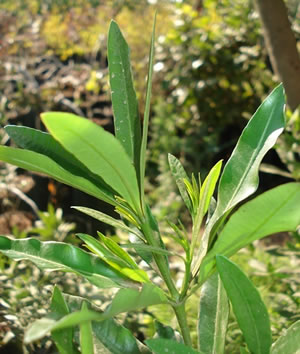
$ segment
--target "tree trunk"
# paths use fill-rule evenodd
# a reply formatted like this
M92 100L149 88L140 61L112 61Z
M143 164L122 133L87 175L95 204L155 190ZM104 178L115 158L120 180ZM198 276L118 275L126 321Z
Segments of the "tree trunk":
M295 37L291 29L291 25L289 21L286 7L283 0L256 0L257 8L261 19L265 42L272 66L275 73L283 83L287 96L288 104L293 111L300 105L300 60Z

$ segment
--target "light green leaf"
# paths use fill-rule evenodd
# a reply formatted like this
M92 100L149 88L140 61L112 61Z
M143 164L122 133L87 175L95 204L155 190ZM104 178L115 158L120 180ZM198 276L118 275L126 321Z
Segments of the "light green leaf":
M168 256L174 255L178 256L182 258L180 255L174 252L168 251L168 250L157 247L139 243L128 243L130 244L125 244L119 245L123 248L133 248L138 251L145 251L150 253Z
M165 353L174 354L201 354L201 352L199 352L190 347L189 347L182 343L179 343L175 341L167 339L159 338L155 339L150 339L145 341L148 347L152 350L154 354L167 354Z
M278 338L276 342L272 345L271 352L271 354L299 354L300 352L300 320L296 322L288 328L284 334Z
M231 304L238 323L247 344L251 352L258 354L269 354L272 340L269 317L267 310L261 298L259 293L252 283L236 264L230 261L224 256L217 255L216 260L217 268Z
M42 338L51 332L57 332L61 330L55 330L54 327L57 322L58 321L50 318L43 318L33 322L25 331L24 336L24 343L27 344L38 340Z
M140 158L141 136L141 123L139 117L138 104L134 88L130 60L130 50L116 22L111 21L108 37L108 61L110 81L111 93L114 115L115 135L123 146L135 167L138 177L140 172Z
M133 233L139 237L141 237L141 233L140 233L136 230L127 226L120 220L118 220L108 215L101 212L100 211L85 207L75 206L71 207L75 209L98 220L114 227L120 229L129 233Z
M51 270L72 272L80 275L95 285L101 288L107 288L125 286L134 286L130 280L98 258L91 254L84 251L79 248L69 244L58 242L41 242L35 238L30 238L19 240L14 240L4 236L0 236L0 252L13 259L18 260L28 259L42 269Z
M149 121L150 109L151 100L152 80L153 68L154 56L155 46L154 48L155 37L156 15L155 13L152 34L150 48L149 59L149 63L147 83L145 106L143 125L142 139L141 143L140 164L140 187L142 202L144 197L144 179L145 175L146 157L146 152L148 132Z
M80 323L80 345L81 353L84 354L93 354L94 352L94 347L92 331L92 326L91 321L88 321ZM87 302L83 301L81 310L83 313L88 310Z
M138 267L135 261L130 257L128 253L121 248L116 242L108 237L104 236L102 233L98 232L98 234L102 241L109 250L115 255L124 261L127 265L128 266L133 269L138 269Z
M209 242L213 240L220 221L234 206L256 191L258 184L258 178L259 166L264 155L272 148L283 129L285 124L283 111L284 107L284 95L283 86L279 84L263 102L245 127L231 156L224 168L218 188L218 197L216 209L207 226L201 242L201 248L196 259L192 271L194 277L198 271L200 265L207 252Z
M107 132L101 127L84 118L79 117L73 114L65 113L50 112L41 114L42 120L53 137L68 151L94 174L101 177L104 181L121 195L138 213L140 210L140 205L139 190L135 170L128 156L118 140L111 134Z
M174 156L170 154L168 154L168 159L171 172L174 178L181 196L189 211L192 215L193 209L193 207L185 186L183 179L189 180L188 179L188 177L180 161Z
M203 219L209 207L215 188L218 179L220 174L222 163L221 159L210 171L205 180L200 190L200 196L197 198L201 200L198 206L193 226L192 236L191 251L192 257L194 254L194 248L198 245L201 236L200 232ZM208 241L209 234L207 233L202 236L199 250L195 260L192 265L192 273L195 274L198 269L200 265L201 259L201 255L204 253L206 245Z
M105 188L101 183L95 184L78 173L74 172L74 170L67 170L48 157L32 151L0 146L0 160L34 172L45 174L65 184L69 185L95 197L113 205L116 205L114 197L111 191Z
M73 328L69 328L62 330L52 331L51 335L60 353L61 354L70 354L74 353L73 340ZM57 286L55 286L53 291L50 308L51 308L51 311L59 316L58 319L70 313L68 306L61 292Z
M229 313L229 306L227 296L219 275L216 273L209 277L202 287L201 290L200 302L198 320L198 347L201 352L208 354L220 354L224 353L225 340Z
M300 223L300 210L299 206L300 194L300 183L288 183L279 186L264 193L240 207L231 217L220 234L213 247L204 259L200 269L200 273L199 277L200 283L203 283L211 273L215 265L215 258L216 254L222 254L229 257L236 253L237 251L254 241L271 234L286 231L294 231Z

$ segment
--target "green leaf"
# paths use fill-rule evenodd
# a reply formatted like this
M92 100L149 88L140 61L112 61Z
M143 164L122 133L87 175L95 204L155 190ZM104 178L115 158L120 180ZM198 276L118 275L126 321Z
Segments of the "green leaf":
M70 354L74 353L73 340L73 328L69 328L62 330L52 331L51 335L60 353L61 354ZM69 314L69 309L61 292L57 286L55 286L53 291L50 308L52 312L53 312L59 316L59 319L65 315Z
M115 241L103 235L102 233L98 232L98 234L102 241L109 250L115 255L124 261L129 267L134 269L138 269L138 267L134 260L130 257L128 253L121 248Z
M216 215L219 217L227 211L231 209L237 204L255 192L258 186L258 178L259 166L265 154L272 148L285 125L284 112L284 92L282 84L279 84L263 102L257 110L244 129L232 154L225 166L220 181L218 191L218 202L216 211Z
M98 220L114 227L120 229L129 233L133 233L139 237L141 237L141 233L140 233L134 229L129 227L126 225L120 220L118 220L97 210L95 210L90 208L77 206L73 206L71 207L75 209Z
M230 261L224 256L217 255L216 260L217 268L231 304L238 323L250 351L257 354L269 354L272 341L269 317L267 310L261 298L259 293L252 283L236 264Z
M300 211L299 207L300 193L300 183L288 183L279 186L264 193L240 207L231 217L220 234L212 249L208 253L201 264L199 277L200 283L203 283L211 273L215 265L215 258L216 254L222 254L229 257L236 253L237 251L254 241L262 238L268 235L286 231L295 231L300 222Z
M203 219L208 210L215 188L218 179L220 174L222 163L221 159L210 171L205 180L200 190L200 196L197 198L200 199L200 203L198 204L194 222L193 225L191 251L193 257L195 247L199 244L199 242L201 235L200 231ZM199 267L202 257L200 256L204 253L206 245L208 241L209 234L207 233L202 236L200 245L200 249L196 258L192 265L193 270L192 271L194 274Z
M95 184L79 174L74 173L74 170L69 171L55 162L55 161L48 157L32 151L0 146L0 160L34 172L45 174L65 184L69 185L95 197L113 205L116 205L113 194L100 183L99 185Z
M232 154L225 166L221 176L218 188L218 199L216 209L208 224L202 237L201 248L196 259L195 259L192 271L194 277L197 273L208 248L209 242L212 242L220 221L234 206L256 191L258 184L258 178L259 166L263 157L272 147L275 143L277 138L283 130L284 126L284 95L283 86L279 84L263 102L244 129Z
M192 215L193 209L193 207L185 186L183 179L189 180L188 179L188 177L184 168L179 160L174 156L170 154L168 154L168 159L171 172L174 178L181 196L189 211Z
M276 342L274 343L271 349L271 354L298 354L300 351L300 320L296 322L288 328L284 334L278 338Z
M227 327L229 311L229 306L227 296L219 275L216 273L209 277L201 289L199 312L198 319L198 347L203 353L210 354L220 354L224 353L225 339Z
M93 173L102 178L106 183L123 196L138 213L140 209L139 190L135 170L128 156L118 140L111 134L107 132L101 127L84 118L79 117L75 115L67 113L48 112L41 115L42 120L51 134L60 144Z
M149 121L150 109L151 98L152 82L154 56L155 46L154 48L155 37L156 15L155 13L152 34L150 48L149 59L149 63L147 83L145 106L143 125L142 139L141 143L140 164L140 187L142 202L144 203L143 199L144 197L144 179L145 175L146 157L146 152L148 132Z
M41 242L35 238L30 238L19 240L13 240L4 236L0 236L0 252L13 259L18 260L28 259L42 269L51 270L72 272L80 275L95 285L101 288L107 288L125 286L134 286L128 279L101 260L91 254L86 252L75 246L59 242Z
M159 338L169 339L172 340L176 340L176 334L173 328L169 326L165 325L160 322L156 320L154 321L156 332Z
M115 193L100 177L93 174L78 160L70 153L63 148L50 134L32 128L21 126L8 125L4 128L7 133L19 147L44 155L50 158L63 168L71 173L71 174L85 178L111 196L112 199Z
M145 341L148 347L152 350L154 354L164 354L168 353L173 354L197 354L202 353L197 351L190 347L189 347L182 343L179 343L175 341L167 339L158 338L156 339L150 339Z
M147 352L147 348L143 344L137 340L129 330L121 325L115 320L110 318L106 320L99 322L92 321L94 340L95 338L103 344L105 348L106 348L115 354L138 354L142 352L145 353ZM80 297L63 294L72 311L77 311L80 309L82 302L87 300Z
M80 345L81 353L84 354L93 354L94 352L94 347L92 331L92 326L91 321L88 321L80 323ZM87 302L83 301L81 310L83 313L87 310L88 310Z
M138 104L134 88L130 60L130 51L117 23L111 20L108 37L108 61L110 81L111 93L114 115L115 135L123 146L135 167L138 177L140 172L140 158L141 136L141 128L138 109Z
M53 332L61 332L61 330L55 330L54 327L57 322L58 321L51 318L46 317L35 321L31 324L29 326L25 331L24 336L24 343L27 344L31 343L40 339L47 335L48 333Z
M131 243L127 244L122 244L121 247L124 248L133 248L138 251L145 251L150 253L168 256L175 255L181 257L180 255L174 252L168 251L168 250L157 247L144 244L136 243Z

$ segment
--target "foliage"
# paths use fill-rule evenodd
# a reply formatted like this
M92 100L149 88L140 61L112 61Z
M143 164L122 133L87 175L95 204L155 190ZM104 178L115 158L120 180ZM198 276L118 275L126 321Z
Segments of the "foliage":
M24 342L28 343L40 339L50 332L61 352L76 353L79 346L82 353L94 351L98 345L114 353L120 352L118 336L125 338L121 351L130 353L148 352L161 353L168 349L180 354L183 350L194 352L185 306L189 297L205 284L200 303L200 315L204 314L212 322L211 331L207 331L206 324L199 318L198 339L200 353L224 350L227 317L222 312L229 299L249 350L258 353L272 353L281 348L293 350L299 332L298 323L294 323L295 335L284 336L271 347L271 331L267 312L258 291L242 271L227 258L252 242L273 233L296 230L300 222L300 212L296 205L300 195L300 183L287 183L265 192L238 208L239 204L255 192L258 186L258 176L259 166L264 156L273 146L284 127L284 94L282 84L275 88L259 107L243 131L232 154L221 173L222 161L217 162L204 179L199 175L189 178L179 160L173 156L169 156L170 168L192 221L192 231L190 237L180 220L177 225L169 221L170 227L174 230L170 236L177 246L176 250L166 246L157 221L145 199L144 186L146 148L149 119L154 51L154 25L151 43L143 129L140 134L139 122L136 118L136 96L134 91L127 45L115 21L110 24L108 45L110 78L113 93L118 99L113 100L115 130L122 130L114 136L90 121L72 114L52 112L42 114L41 118L49 133L19 126L7 126L6 131L20 148L0 146L0 158L5 161L30 170L48 174L60 181L69 184L114 206L122 220L117 220L105 214L85 208L76 208L114 226L125 223L122 229L130 228L127 243L118 243L99 233L99 241L88 235L78 235L90 252L86 252L78 247L61 242L44 242L31 238L16 240L0 235L0 248L2 253L16 260L28 259L43 269L58 270L75 273L100 288L118 288L109 305L104 310L93 308L85 299L79 299L77 307L72 309L67 297L55 287L52 299L50 314L32 323L26 332ZM174 311L184 344L167 338L153 338L143 344L129 331L114 320L121 313L136 311L158 304L168 305ZM168 265L172 257L178 257L185 266L184 276L179 287ZM148 266L144 269L132 257L132 253L144 260ZM158 282L151 278L151 269L159 278ZM216 200L213 195L220 175ZM258 317L257 309L264 313L264 318ZM217 338L219 328L223 338ZM218 276L211 277L217 269ZM208 295L213 304L205 299ZM65 333L68 340L62 340ZM126 252L127 247L134 252ZM169 329L169 336L174 336Z

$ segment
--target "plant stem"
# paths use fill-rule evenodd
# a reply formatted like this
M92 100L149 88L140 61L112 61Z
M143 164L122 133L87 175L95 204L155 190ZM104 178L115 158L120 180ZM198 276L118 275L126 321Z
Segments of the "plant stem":
M186 345L192 347L192 342L189 329L187 322L187 318L185 310L185 301L179 304L175 305L172 306L176 316L180 329L184 342Z

